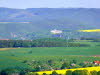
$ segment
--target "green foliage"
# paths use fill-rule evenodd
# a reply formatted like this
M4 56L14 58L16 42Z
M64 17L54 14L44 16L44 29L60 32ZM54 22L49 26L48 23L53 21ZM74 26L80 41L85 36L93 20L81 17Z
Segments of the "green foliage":
M73 71L72 75L85 75L83 71L81 70L77 70Z
M90 45L85 43L84 44L72 42L66 42L68 41L60 38L45 38L47 39L43 39L29 40L0 40L0 48L14 47L90 47Z
M55 71L53 71L51 75L57 75L59 74Z
M47 63L41 65L41 70L44 70L42 71L47 70L51 70L51 66L46 64Z
M41 71L41 66L39 65L35 67L35 71Z
M54 60L48 60L48 64L51 65L55 64L54 63Z
M61 69L64 69L69 68L69 63L68 62L64 62L61 67Z
M73 71L69 70L65 72L67 73L64 75L89 75L88 71L86 70L76 70L72 72ZM95 74L94 73L94 75L95 75Z
M83 74L84 75L89 75L89 74L88 70L82 70Z
M77 64L78 61L74 59L73 61L72 59L72 63Z
M8 75L12 73L20 73L21 71L22 70L11 68L7 68L9 69L2 70L0 75Z
M36 74L32 74L35 75L39 75L37 72Z
M100 75L100 71L99 72L98 70L97 75Z
M72 75L72 71L71 70L67 70L65 75Z
M0 73L0 75L7 75L6 71L4 70L3 69Z
M44 75L48 75L45 73L41 74Z
M97 75L97 71L94 70L94 71L89 72L92 74L90 75Z

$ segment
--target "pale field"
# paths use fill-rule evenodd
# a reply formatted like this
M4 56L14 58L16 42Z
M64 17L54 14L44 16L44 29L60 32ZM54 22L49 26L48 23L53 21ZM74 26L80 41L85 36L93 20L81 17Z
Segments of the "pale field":
M17 49L15 48L0 48L0 51L10 50L13 49Z

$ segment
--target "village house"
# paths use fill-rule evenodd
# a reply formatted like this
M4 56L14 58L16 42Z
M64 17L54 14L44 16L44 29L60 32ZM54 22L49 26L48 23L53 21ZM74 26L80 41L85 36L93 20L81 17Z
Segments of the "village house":
M96 65L100 65L100 61L94 61L93 63Z

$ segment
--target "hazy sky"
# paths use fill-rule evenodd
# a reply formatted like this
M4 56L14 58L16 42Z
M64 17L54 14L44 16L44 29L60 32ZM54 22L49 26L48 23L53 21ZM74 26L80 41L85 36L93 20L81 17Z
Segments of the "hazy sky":
M42 7L47 8L45 7L52 8L64 8L62 7L66 8L71 7L71 8L73 7L77 8L75 7L82 8L100 8L100 0L0 0L0 7L4 7L15 8L44 8Z

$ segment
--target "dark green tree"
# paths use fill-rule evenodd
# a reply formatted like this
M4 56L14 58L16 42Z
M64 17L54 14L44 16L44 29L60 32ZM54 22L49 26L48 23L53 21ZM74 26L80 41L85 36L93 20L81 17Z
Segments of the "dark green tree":
M48 60L48 63L50 66L54 64L54 60Z
M83 70L76 70L72 72L72 75L85 75Z
M100 75L100 71L99 72L98 70L97 75Z
M4 70L3 69L0 73L0 75L7 75L6 71Z
M48 75L45 73L41 74L44 75Z
M77 62L77 60L72 60L72 63L76 64Z
M88 70L82 70L83 74L84 75L89 75L89 74Z
M71 70L67 70L65 75L72 75L72 71Z
M97 75L97 71L94 70L94 71L89 72L92 74L90 75Z
M39 75L37 72L35 75Z
M53 71L51 75L60 75L55 71Z
M69 68L70 64L68 62L64 62L61 67L61 69L64 69Z
M36 66L35 69L35 71L41 71L41 66Z

